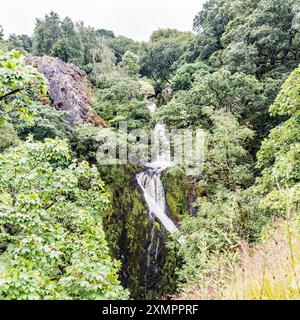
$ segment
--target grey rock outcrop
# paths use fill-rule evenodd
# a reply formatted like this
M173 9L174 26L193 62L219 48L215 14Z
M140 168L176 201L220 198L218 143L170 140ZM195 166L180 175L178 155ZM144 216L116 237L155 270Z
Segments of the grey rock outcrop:
M43 74L47 80L48 92L51 103L52 106L59 110L67 112L66 120L73 126L77 124L82 124L87 122L92 123L97 126L105 126L105 122L98 116L91 106L95 98L95 95L89 80L85 72L72 64L66 63L57 58L46 56L40 57L31 57L28 61L29 64L37 68L39 72Z

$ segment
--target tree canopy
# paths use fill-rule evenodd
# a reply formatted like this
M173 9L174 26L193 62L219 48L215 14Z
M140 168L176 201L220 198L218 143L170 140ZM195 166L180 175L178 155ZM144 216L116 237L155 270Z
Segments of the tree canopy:
M24 58L20 53L12 51L11 53L0 52L0 66L1 70L0 85L0 126L9 117L10 112L15 112L19 117L26 118L30 121L32 117L30 107L32 103L32 99L36 98L38 95L46 92L46 88L45 86L46 82L44 77L38 73L36 69L25 64Z
M152 298L186 292L196 292L196 297L224 297L232 276L245 292L244 297L299 296L298 277L299 262L292 251L299 247L300 237L293 235L299 231L300 119L300 0L207 0L193 21L194 32L185 32L169 28L154 31L148 41L142 43L100 27L102 22L95 28L51 12L36 22L33 36L12 34L6 39L0 26L0 154L0 299L129 299L129 292L132 298ZM121 121L126 121L128 130L149 132L152 128L178 129L178 133L202 130L204 141L203 157L193 165L182 163L165 168L165 163L138 165L132 162L107 166L97 162L99 138L108 133L116 136ZM271 234L278 243L271 249L285 258L274 261L273 269L277 271L279 261L291 262L293 273L289 270L281 274L282 289L262 263L245 259L245 250L259 252L269 229L274 229ZM137 178L142 171L148 179L145 187L153 201L164 201L165 214L178 226L178 232L169 233L146 205L147 199ZM51 77L43 70L49 81L28 63L35 59L48 66L49 73L56 72L53 61L65 67L68 77ZM241 269L253 264L262 269L257 274L268 277L259 282L263 287L258 288L257 275L247 284L240 280L247 272ZM67 111L80 115L82 124L66 122ZM66 91L72 102L70 108L64 108L62 100ZM124 133L128 144L136 142L134 134ZM287 230L287 244L283 244L283 230ZM34 56L50 55L45 60ZM171 141L171 153L177 146ZM160 133L163 138L169 138L167 129L166 134ZM149 148L141 144L142 152ZM53 89L57 98L54 103Z
M44 143L35 143L28 141L18 148L0 155L1 178L0 183L0 228L1 232L0 263L0 298L5 299L117 299L127 298L127 292L123 290L117 279L117 263L110 258L101 222L101 213L107 207L108 199L96 168L91 168L86 162L80 163L71 160L70 152L65 141L47 139Z

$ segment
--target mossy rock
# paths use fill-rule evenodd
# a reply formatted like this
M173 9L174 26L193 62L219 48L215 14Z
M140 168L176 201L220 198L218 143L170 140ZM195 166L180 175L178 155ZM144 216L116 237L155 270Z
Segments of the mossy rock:
M169 169L163 174L162 181L165 191L167 204L171 215L178 221L179 221L185 216L189 215L189 196L193 191L193 186L187 179L183 171L175 167Z
M153 299L168 293L174 292L175 279L175 273L169 266L172 259L165 246L168 235L158 221L152 221L149 217L149 213L142 194L134 177L137 171L133 172L133 168L128 166L116 167L112 170L102 171L102 179L109 178L109 188L106 187L111 196L111 203L103 218L103 222L108 242L113 256L122 262L122 268L120 276L123 285L130 290L132 299ZM151 232L154 225L155 231L154 247L159 245L159 253L156 258L159 271L150 275L147 289L145 289L145 272L147 264L148 249L151 237ZM151 263L155 261L151 255ZM106 171L107 177L103 176Z

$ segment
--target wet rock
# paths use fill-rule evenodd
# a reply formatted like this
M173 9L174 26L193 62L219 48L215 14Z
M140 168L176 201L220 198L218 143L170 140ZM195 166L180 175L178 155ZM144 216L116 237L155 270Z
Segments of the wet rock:
M192 189L192 192L189 193L188 198L189 212L192 216L196 216L198 214L199 210L199 208L195 205L197 198L196 194L195 189Z

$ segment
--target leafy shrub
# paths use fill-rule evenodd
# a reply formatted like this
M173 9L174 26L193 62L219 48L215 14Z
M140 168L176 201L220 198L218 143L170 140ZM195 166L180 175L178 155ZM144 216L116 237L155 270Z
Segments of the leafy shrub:
M263 207L268 208L279 214L286 211L286 198L294 200L293 205L294 209L299 207L299 192L300 186L299 182L300 172L300 102L300 68L297 68L287 80L270 109L272 115L278 115L288 117L288 119L272 130L267 138L263 141L261 149L258 154L258 167L262 169L262 177L258 179L258 188L263 196Z
M46 139L44 143L34 143L30 141L0 156L0 299L124 299L128 297L128 293L122 289L117 278L118 263L110 258L109 253L102 226L101 213L107 208L108 198L101 180L95 167L91 167L85 162L70 161L70 154L66 141Z
M69 138L72 136L73 130L65 119L66 112L59 111L52 107L45 105L41 105L36 103L31 106L31 111L33 115L32 123L31 124L21 119L11 116L11 120L17 133L20 138L24 140L31 134L35 140L42 141L46 138L53 138L57 137L64 138Z
M130 129L144 128L149 123L150 117L147 107L148 102L145 98L140 90L140 85L138 81L125 77L115 77L106 82L106 85L97 91L97 101L94 107L100 116L109 121L109 124L117 128L119 121L127 121L129 130Z
M32 67L26 65L23 56L17 52L11 52L7 53L0 51L0 66L1 70L0 79L0 126L13 110L19 117L31 120L32 114L30 108L32 101L38 94L46 92L46 83L45 78Z
M197 62L199 63L185 64L178 69L175 76L172 78L171 83L173 90L177 91L182 90L187 90L191 88L192 84L195 80L198 77L203 76L209 74L212 70L212 68L205 64L201 62Z
M19 142L19 140L18 136L15 131L13 127L10 123L6 122L1 126L0 127L0 152L1 152L7 148L12 146L16 146Z

